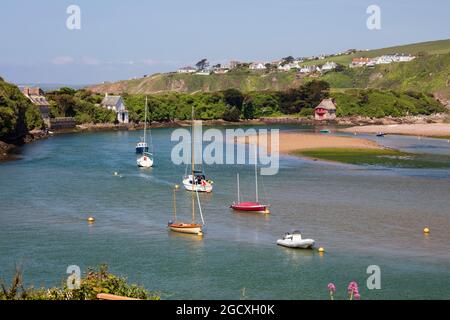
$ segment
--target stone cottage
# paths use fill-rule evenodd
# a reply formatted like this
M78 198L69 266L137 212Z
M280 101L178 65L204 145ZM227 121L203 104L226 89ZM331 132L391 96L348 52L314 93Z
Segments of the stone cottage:
M120 123L129 123L129 114L126 108L123 98L120 96L110 96L107 93L101 103L101 106L108 109L113 111L116 112L117 116L117 121Z

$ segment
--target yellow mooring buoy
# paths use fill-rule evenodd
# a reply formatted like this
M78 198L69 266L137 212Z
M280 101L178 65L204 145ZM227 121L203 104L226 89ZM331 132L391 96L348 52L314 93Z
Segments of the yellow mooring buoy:
M319 253L324 253L325 251L323 247L320 247L318 250Z
M90 223L91 223L95 222L95 218L94 217L90 217L86 220Z
M429 234L430 233L430 229L427 227L426 226L423 230L423 231L425 234Z

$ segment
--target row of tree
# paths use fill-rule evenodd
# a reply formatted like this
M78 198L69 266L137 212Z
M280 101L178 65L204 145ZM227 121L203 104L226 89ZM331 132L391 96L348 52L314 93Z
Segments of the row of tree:
M148 96L149 113L151 121L169 121L190 119L192 106L196 111L196 117L203 120L220 119L228 121L238 121L242 119L250 119L288 114L296 114L309 115L313 113L313 109L323 99L329 97L329 84L323 81L311 81L299 87L284 91L267 91L243 93L236 89L229 89L221 92L188 94L180 93L168 93ZM138 122L144 120L144 95L124 95L125 101L130 114L130 120Z

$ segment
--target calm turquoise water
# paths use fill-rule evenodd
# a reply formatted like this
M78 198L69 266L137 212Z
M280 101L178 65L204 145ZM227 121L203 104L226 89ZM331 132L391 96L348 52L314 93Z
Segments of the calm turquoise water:
M272 215L266 216L234 213L227 208L235 198L235 174L240 171L242 192L249 201L253 195L253 168L249 166L207 166L205 171L215 182L214 194L200 194L208 230L203 239L167 232L166 225L171 216L171 185L180 182L186 167L173 165L170 159L172 129L154 129L153 134L156 168L142 171L135 166L134 146L141 132L119 132L61 135L23 147L23 160L0 164L0 277L9 279L16 263L23 264L28 284L52 286L64 280L67 266L77 264L83 269L107 262L111 270L147 287L164 293L167 299L239 299L241 289L245 288L249 299L328 299L327 284L334 281L338 288L338 296L344 297L348 282L355 280L360 284L363 299L386 299L450 298L450 170L394 169L354 166L316 162L290 157L282 157L280 173L274 177L262 177L261 197L271 204ZM389 146L440 154L450 154L450 145L444 140L390 136L383 140ZM313 238L328 251L322 256L314 251L295 251L276 246L275 242L283 233L295 228L301 229L305 237ZM365 285L368 265L380 265L382 290L368 290ZM178 194L178 214L189 216L190 194L181 190ZM90 227L85 220L90 215L95 216L96 223ZM424 226L430 226L431 234L426 237L421 233ZM112 176L117 170L122 177Z

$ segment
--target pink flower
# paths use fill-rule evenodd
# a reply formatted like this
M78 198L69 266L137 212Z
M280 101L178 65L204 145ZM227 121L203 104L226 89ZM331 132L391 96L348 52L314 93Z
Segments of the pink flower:
M356 282L354 281L353 281L349 283L348 288L348 292L351 293L357 293L358 291L358 286Z
M359 293L355 293L354 295L354 299L356 300L360 300L361 297Z
M333 283L329 283L328 286L329 291L334 292L336 291L336 288L334 284Z

